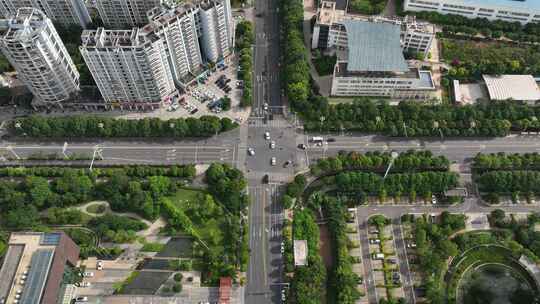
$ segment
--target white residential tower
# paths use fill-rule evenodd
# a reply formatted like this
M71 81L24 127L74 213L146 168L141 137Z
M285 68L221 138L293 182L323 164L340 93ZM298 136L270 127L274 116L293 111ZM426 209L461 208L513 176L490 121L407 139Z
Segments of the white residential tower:
M15 17L1 21L0 27L3 31L0 37L0 48L11 64L16 69L19 78L31 91L39 103L51 103L58 104L73 97L79 91L79 74L51 21L44 13L39 10L31 8L21 8L17 12Z
M162 2L161 0L97 0L96 3L97 9L105 27L109 29L126 29L146 24L148 21L147 16L147 12L156 7L160 6Z
M49 18L53 21L67 27L71 26L75 24L79 25L83 28L86 28L92 21L84 0L0 0L0 14L5 18L9 18L15 16L19 8L31 7L40 10Z

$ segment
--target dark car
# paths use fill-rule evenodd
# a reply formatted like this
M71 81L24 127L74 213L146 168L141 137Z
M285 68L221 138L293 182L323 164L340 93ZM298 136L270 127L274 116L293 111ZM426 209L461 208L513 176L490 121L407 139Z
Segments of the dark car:
M194 114L198 112L198 109L197 108L193 109L190 113L190 114Z
M231 79L227 78L225 81L225 83L227 83L231 82Z
M269 175L267 174L265 174L262 179L262 183L267 184L269 183Z
M337 140L334 138L327 138L327 140L325 141L330 142L334 142Z
M299 144L298 147L299 149L306 150L307 146L304 144Z

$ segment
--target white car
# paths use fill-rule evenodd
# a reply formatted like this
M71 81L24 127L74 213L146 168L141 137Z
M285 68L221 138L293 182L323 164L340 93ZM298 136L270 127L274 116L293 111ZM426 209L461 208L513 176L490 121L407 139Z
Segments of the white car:
M270 146L271 149L274 149L276 146L275 141L271 141Z
M82 288L89 287L91 286L91 283L89 282L81 282L76 285L79 287L84 287Z
M269 132L265 132L264 135L264 137L266 140L270 140L270 133Z
M264 103L263 107L264 111L267 111L268 109L269 108L267 103Z
M98 270L103 270L103 262L101 261L97 261L96 268Z
M271 160L271 165L274 166L276 165L276 157L272 157Z
M93 277L94 275L94 273L92 272L84 272L83 275L83 277Z
M432 195L432 204L437 204L437 199L435 195Z
M75 301L78 302L86 302L88 301L88 297L84 296L85 297L79 297L75 298Z
M253 148L248 148L248 153L250 156L254 156L255 154L255 152Z

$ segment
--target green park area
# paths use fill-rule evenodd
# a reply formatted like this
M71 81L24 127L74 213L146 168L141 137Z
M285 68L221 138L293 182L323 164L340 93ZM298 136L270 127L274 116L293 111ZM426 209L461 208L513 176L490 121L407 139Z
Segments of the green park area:
M247 236L247 224L241 215L246 210L249 199L243 190L247 185L242 172L227 165L212 164L206 173L204 188L184 188L195 176L195 167L191 165L161 167L135 166L116 168L97 168L92 171L65 167L32 167L0 168L0 253L4 251L8 231L19 230L47 231L62 229L81 247L81 257L113 258L123 251L117 246L100 247L101 241L117 245L138 242L143 245L141 251L159 252L165 249L165 244L149 242L144 237L146 228L160 217L165 218L166 226L158 233L174 237L186 237L192 243L194 263L202 273L204 284L215 285L223 275L237 278L237 272L246 270L248 257Z

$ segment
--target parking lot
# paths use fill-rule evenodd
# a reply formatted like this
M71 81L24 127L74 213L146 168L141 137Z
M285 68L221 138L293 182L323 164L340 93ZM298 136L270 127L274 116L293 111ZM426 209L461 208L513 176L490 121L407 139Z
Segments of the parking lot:
M228 62L219 64L213 69L211 69L200 75L196 81L186 89L186 93L176 99L172 99L164 104L165 112L162 114L166 117L198 117L206 115L215 115L230 118L237 121L244 121L249 113L239 107L240 101L242 96L243 82L237 79L237 71L238 67L234 58Z
M351 241L354 246L351 247L349 251L350 256L353 258L354 262L352 266L354 273L357 274L360 279L358 283L357 288L361 295L360 299L355 304L363 304L369 302L368 297L365 296L367 291L366 290L364 279L364 267L362 261L362 254L361 243L360 238L358 232L358 223L356 215L356 208L351 208L348 210L349 214L349 220L347 223L347 227L348 237Z
M396 299L404 297L404 293L402 287L402 276L399 265L399 259L396 251L396 247L393 234L393 225L390 224L383 227L379 227L372 225L368 225L369 245L369 251L371 256L373 273L373 278L377 294L379 299L388 299L389 297Z
M81 266L85 267L85 271L92 275L83 277L83 285L88 282L90 286L84 287L77 287L75 294L78 296L100 296L113 294L115 282L116 283L124 281L135 267L135 263L129 261L117 259L118 260L102 260L102 269L98 271L97 262L98 261L94 256L85 260L84 260Z

